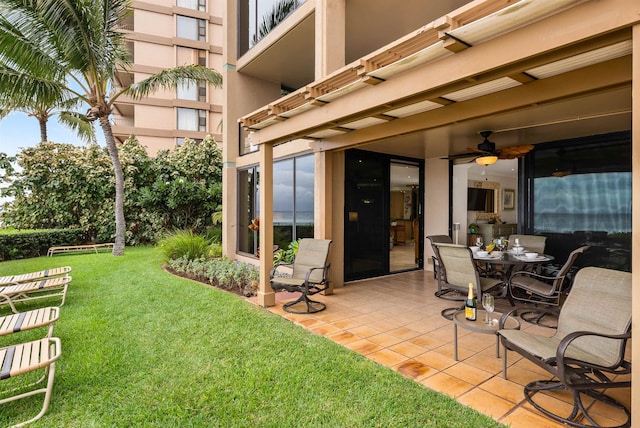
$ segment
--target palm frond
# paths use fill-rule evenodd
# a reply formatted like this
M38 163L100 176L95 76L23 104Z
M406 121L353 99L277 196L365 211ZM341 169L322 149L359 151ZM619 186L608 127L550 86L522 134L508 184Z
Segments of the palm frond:
M32 106L42 104L56 105L62 102L66 102L71 96L68 92L65 84L40 76L28 74L8 67L0 64L0 103L3 99L5 104L9 104L16 107L27 106Z
M221 74L211 69L198 65L187 65L164 70L139 82L133 84L123 90L111 98L112 103L120 94L125 94L135 99L139 99L148 95L160 89L175 89L178 85L187 81L205 81L217 87L221 87L222 83L222 78Z
M96 143L96 134L93 122L87 119L86 115L77 112L67 111L59 112L58 118L58 122L64 126L70 129L82 140L89 143Z

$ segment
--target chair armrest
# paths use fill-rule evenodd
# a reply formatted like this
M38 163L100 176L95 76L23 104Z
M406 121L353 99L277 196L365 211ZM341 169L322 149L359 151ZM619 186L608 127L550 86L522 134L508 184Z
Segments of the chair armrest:
M273 266L273 267L270 272L270 279L272 279L275 275L276 274L279 267L284 266L293 266L293 263L280 263L278 264Z
M536 279L543 280L554 281L559 279L563 279L567 275L553 276L547 276L543 275L530 271L518 271L511 274L510 280L515 277L520 276L527 276L532 277Z
M498 331L499 330L504 329L505 324L507 319L511 316L517 316L518 308L514 308L509 311L504 313L503 313L499 321Z
M309 282L310 275L316 270L323 270L323 271L329 268L330 264L327 264L324 266L313 267L308 270L305 276L305 283L308 284Z
M595 336L613 339L627 339L631 338L631 331L618 335L612 335L601 333L585 331L577 331L569 334L562 339L559 344L556 353L556 362L558 370L558 376L561 380L565 378L565 353L572 342L578 338L586 336ZM566 359L570 362L576 361L569 358ZM583 362L592 367L596 367L586 362Z

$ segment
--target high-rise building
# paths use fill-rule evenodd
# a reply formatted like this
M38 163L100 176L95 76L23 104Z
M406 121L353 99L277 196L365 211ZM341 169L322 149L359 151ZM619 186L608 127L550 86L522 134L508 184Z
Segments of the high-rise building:
M165 69L181 65L199 64L222 72L222 41L223 35L222 2L211 0L152 0L132 2L132 12L121 29L126 34L127 44L131 54L131 68L117 72L116 81L123 85L142 80ZM187 138L198 140L210 133L218 142L222 142L222 90L199 82L181 85L176 91L159 91L138 101L124 96L115 102L113 131L117 141L123 141L134 134L151 155L162 149L171 149L180 144Z

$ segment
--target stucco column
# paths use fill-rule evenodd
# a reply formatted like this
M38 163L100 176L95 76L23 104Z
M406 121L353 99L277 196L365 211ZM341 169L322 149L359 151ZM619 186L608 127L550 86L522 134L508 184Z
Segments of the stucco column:
M640 24L633 27L632 73L635 77L632 81L632 270L632 281L634 285L632 293L632 309L635 314L640 313L640 289L637 285L640 268L640 233L640 112L640 82L637 77L640 76ZM637 367L632 373L631 403L637 403L640 398L640 371ZM640 343L637 339L632 341L632 361L640 362ZM631 406L631 419L636 422L640 420L640 406ZM638 332L640 328L640 318L635 315L632 319L632 332Z
M332 239L333 221L332 223L333 200L333 172L332 152L315 152L314 206L314 237L317 239ZM334 241L331 248L329 261L333 267L337 265L334 254L336 254ZM330 286L323 294L333 294L334 281L330 281Z
M222 68L224 105L223 112L223 159L222 182L223 186L222 219L222 252L225 257L234 258L236 252L237 242L237 171L235 161L239 154L239 138L236 117L238 117L238 97L234 95L234 89L237 85L238 75L235 67L237 55L237 26L234 17L238 14L236 1L225 1L223 5L223 17L225 25L225 31L223 39L223 58L224 64Z
M320 79L345 65L345 38L346 0L316 0L315 15L315 79Z
M260 227L259 231L260 239L260 283L257 298L260 305L265 307L275 305L275 294L270 285L269 280L270 272L273 266L273 146L270 144L265 144L260 147L259 197L260 207Z

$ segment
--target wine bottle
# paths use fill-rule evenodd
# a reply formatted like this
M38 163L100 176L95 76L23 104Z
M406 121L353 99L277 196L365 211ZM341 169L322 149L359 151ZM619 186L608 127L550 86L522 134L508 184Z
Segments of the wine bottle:
M473 283L469 283L469 289L468 296L465 302L465 318L470 321L476 321L477 305L476 299L474 295L473 288Z

